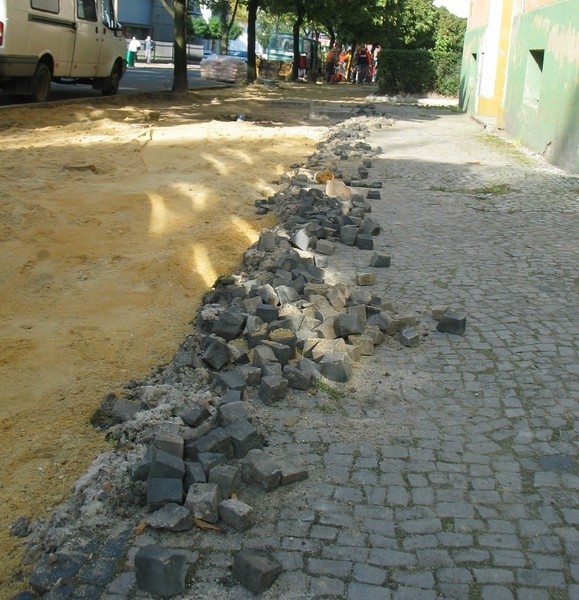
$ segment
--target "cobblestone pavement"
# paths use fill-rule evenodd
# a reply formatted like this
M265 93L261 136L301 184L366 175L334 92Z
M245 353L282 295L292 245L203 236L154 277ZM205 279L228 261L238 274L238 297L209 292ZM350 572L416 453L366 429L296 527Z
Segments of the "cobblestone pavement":
M476 600L554 600L579 598L579 474L577 465L578 333L578 179L553 169L499 138L485 135L479 125L460 113L432 107L377 107L395 119L394 126L374 132L368 142L384 148L370 170L370 181L383 181L380 200L372 200L372 217L384 230L375 240L375 250L392 254L392 267L380 270L373 291L402 312L418 315L421 346L408 349L393 339L378 347L374 356L361 361L343 393L294 393L273 407L260 406L258 418L268 433L269 451L279 455L298 454L309 467L309 480L254 498L260 524L242 534L225 535L209 532L175 535L167 543L160 534L146 533L135 541L139 547L155 540L185 548L194 567L186 598L247 599L254 597L231 578L232 552L240 548L267 548L283 563L284 571L262 598L328 598L392 600L449 598ZM136 589L130 565L135 548L133 539L124 571L109 583L113 568L97 587L92 572L70 597L149 598ZM369 252L339 245L331 262L332 277L351 283L369 263ZM449 305L468 314L465 336L438 333L430 310L437 305Z

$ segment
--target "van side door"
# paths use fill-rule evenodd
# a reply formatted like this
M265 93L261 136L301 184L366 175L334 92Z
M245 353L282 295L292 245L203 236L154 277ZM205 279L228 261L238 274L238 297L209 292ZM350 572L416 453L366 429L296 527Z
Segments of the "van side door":
M97 76L97 70L99 62L102 42L99 25L97 0L73 0L76 4L76 37L71 76L77 78L93 78Z
M100 52L100 62L97 74L98 77L107 77L118 58L124 60L126 53L126 43L116 19L115 6L114 0L99 0L101 6L101 10L99 24L100 37L102 41Z

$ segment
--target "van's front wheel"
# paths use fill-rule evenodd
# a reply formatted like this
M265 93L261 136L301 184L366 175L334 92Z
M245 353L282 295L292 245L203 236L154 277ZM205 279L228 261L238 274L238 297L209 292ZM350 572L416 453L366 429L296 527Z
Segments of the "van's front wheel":
M31 99L35 102L45 102L50 98L51 86L51 81L52 77L51 72L47 64L41 61L37 66L36 70L32 78L32 90Z
M101 91L103 96L111 96L116 94L119 88L122 74L121 68L118 63L115 63L108 78L106 79L106 83Z

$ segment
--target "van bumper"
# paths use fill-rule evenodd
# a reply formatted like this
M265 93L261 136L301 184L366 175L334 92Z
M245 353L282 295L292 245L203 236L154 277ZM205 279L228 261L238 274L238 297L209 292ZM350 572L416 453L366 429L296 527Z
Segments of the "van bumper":
M38 57L34 56L26 57L20 56L0 55L0 80L15 77L30 77L34 74L38 61Z

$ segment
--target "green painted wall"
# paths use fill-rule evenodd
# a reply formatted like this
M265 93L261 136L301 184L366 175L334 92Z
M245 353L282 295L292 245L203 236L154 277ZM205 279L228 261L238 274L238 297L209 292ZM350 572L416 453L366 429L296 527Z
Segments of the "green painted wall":
M467 31L465 35L461 68L461 76L459 92L459 104L462 109L470 114L475 114L476 102L478 61L481 60L480 47L481 43L486 27L480 28Z
M579 0L565 0L540 9L519 15L514 19L507 67L507 78L504 103L504 128L525 146L544 155L549 162L570 171L579 172Z

